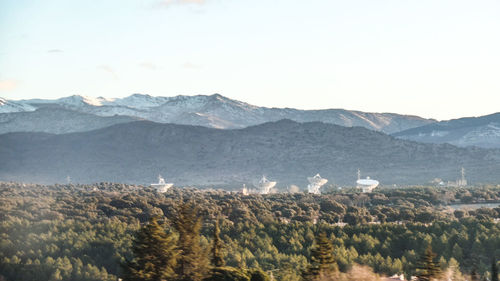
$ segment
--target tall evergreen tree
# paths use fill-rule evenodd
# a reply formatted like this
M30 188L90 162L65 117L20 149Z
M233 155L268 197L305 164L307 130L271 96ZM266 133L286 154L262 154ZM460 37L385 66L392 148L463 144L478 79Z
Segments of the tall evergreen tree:
M132 247L133 259L129 261L123 266L124 272L124 280L129 281L156 281L175 278L176 261L179 254L176 244L176 240L173 235L165 232L165 228L158 223L157 218L153 217L148 224L142 227L136 234Z
M219 267L224 266L225 262L224 261L224 257L222 251L222 242L220 238L220 236L219 219L217 218L214 223L213 246L212 244L212 260L211 260L213 267Z
M172 220L173 225L179 235L178 247L181 252L178 261L178 265L176 270L179 280L184 281L201 281L206 275L208 265L207 252L200 246L200 231L202 223L198 208L191 202L187 202L180 204L175 213Z
M256 269L249 272L250 276L250 281L270 281L275 279L270 277L272 277L272 271L270 276L268 276L265 272L260 269Z
M491 277L491 281L499 281L498 274L498 269L496 259L492 259L491 272L492 276Z
M315 247L311 251L311 263L308 269L303 276L305 280L329 280L333 278L334 274L338 272L338 267L336 262L333 256L333 246L331 242L328 238L325 232L321 232L316 236Z
M425 251L419 262L417 269L418 269L417 273L417 277L419 281L430 281L438 278L441 274L441 270L438 262L435 261L436 255L432 250L430 244Z
M480 277L475 266L474 266L471 272L471 281L479 281L480 279Z

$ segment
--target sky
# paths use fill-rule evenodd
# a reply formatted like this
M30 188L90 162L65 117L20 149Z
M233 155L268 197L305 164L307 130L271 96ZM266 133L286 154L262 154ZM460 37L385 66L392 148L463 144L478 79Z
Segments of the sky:
M500 111L500 0L348 0L313 0L309 1L287 0L94 0L83 1L63 0L0 0L0 97L9 99L56 98L72 95L122 97L137 93L164 96L208 94L216 93L260 106L308 109L341 108L373 112L391 112L416 115L441 120L469 116L478 116Z

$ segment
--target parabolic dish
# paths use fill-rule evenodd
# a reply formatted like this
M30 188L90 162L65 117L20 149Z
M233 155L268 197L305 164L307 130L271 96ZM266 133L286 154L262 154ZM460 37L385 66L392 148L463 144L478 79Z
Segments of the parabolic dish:
M356 183L361 186L371 186L375 187L379 185L379 182L377 180L369 179L358 179Z
M150 185L153 187L164 187L169 188L173 186L173 183L167 183L159 184L155 183Z
M274 188L273 187L278 183L273 181L269 181L264 183L259 183L258 187L268 189Z
M314 184L320 186L321 186L327 183L328 181L327 179L321 178L311 177L306 178L308 179L309 183Z

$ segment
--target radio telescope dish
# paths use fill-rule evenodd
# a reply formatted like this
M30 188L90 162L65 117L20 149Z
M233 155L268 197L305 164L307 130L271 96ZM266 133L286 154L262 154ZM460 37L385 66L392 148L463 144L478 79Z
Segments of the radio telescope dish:
M169 188L173 186L173 183L166 183L164 178L160 175L158 175L158 183L152 183L151 186L152 187L158 192L160 193L164 193L168 191Z
M264 176L263 176L257 185L258 191L261 194L269 194L271 190L271 189L278 183L274 181L270 181Z
M379 185L379 182L377 180L371 179L369 178L371 177L366 177L366 179L359 179L356 181L358 189L359 188L361 188L364 193L368 193L370 192Z
M310 184L308 186L308 192L314 194L321 194L320 188L325 184L329 181L328 180L321 177L319 173L313 177L309 177L307 178Z

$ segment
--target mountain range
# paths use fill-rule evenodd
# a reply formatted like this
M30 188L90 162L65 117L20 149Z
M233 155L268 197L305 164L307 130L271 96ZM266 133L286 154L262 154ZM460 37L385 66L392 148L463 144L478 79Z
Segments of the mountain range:
M429 143L448 143L459 146L475 146L489 148L500 148L500 113L493 114L479 117L473 117L463 118L429 124L423 126L402 131L393 134L393 136L404 139Z
M12 101L0 99L0 133L24 131L29 132L65 133L80 132L101 128L114 124L123 123L135 119L147 120L160 123L168 123L203 126L212 128L227 129L243 128L268 122L288 119L300 122L308 122L317 121L349 127L360 126L369 129L386 133L393 133L433 123L435 120L413 116L388 113L370 113L340 109L310 110L303 110L288 108L270 108L251 105L247 103L227 98L218 94L210 95L163 97L155 97L147 95L135 94L125 98L94 98L79 96L72 96L54 100L38 99ZM82 127L82 123L88 124Z
M96 130L68 134L26 133L9 133L0 135L0 180L46 183L65 182L68 175L75 182L92 182L105 181L135 183L147 183L153 181L159 173L179 185L239 186L244 183L252 184L264 174L271 180L276 180L282 188L289 184L306 185L306 177L319 173L335 184L352 186L355 182L357 169L361 169L363 176L370 176L386 184L416 184L425 183L435 178L454 180L459 177L461 167L465 167L470 183L492 183L500 181L500 150L471 147L461 148L447 144L428 144L398 139L383 133L359 127L346 127L318 122L299 123L291 120L282 120L239 129L217 129L198 126L156 123L149 121L138 121L118 124Z
M33 111L4 113L0 114L0 134L12 132L43 132L59 134L71 132L82 132L110 126L115 124L124 123L140 120L139 118L127 116L116 116L102 117L97 115L75 111L55 105L53 106L46 106L38 108Z
M237 184L251 184L264 174L283 185L294 184L306 186L306 177L319 173L335 184L352 185L356 178L356 170L361 169L363 174L378 179L384 184L423 184L435 178L450 180L458 178L462 167L466 168L469 181L479 183L500 183L500 113L480 117L466 118L438 122L432 119L388 113L370 113L340 109L310 110L259 107L227 98L217 94L210 95L163 97L135 94L128 97L116 99L73 96L53 100L37 99L12 101L0 98L0 181L27 181L43 183L65 182L68 175L75 182L106 181L147 184L159 174L165 174L175 182L184 185L225 186Z

